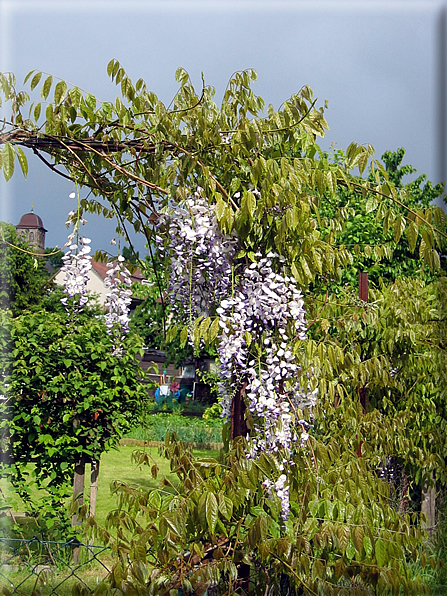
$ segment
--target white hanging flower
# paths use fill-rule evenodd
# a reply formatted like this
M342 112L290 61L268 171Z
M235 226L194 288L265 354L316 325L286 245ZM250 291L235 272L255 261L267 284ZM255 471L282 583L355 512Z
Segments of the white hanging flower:
M220 385L220 398L224 416L230 417L233 386L236 379L243 380L246 384L245 392L248 402L248 408L258 421L252 441L252 457L265 450L276 452L280 449L290 450L295 439L292 430L292 411L315 405L317 390L312 391L307 377L304 384L300 378L301 370L289 345L297 335L303 341L306 337L306 328L304 302L294 279L274 271L283 264L279 256L271 251L267 256L252 264L245 270L240 280L241 290L222 300L217 312L220 317L221 334L218 350L222 381ZM263 347L264 356L261 363L256 364L251 358L247 341L254 341Z
M63 283L64 286L63 291L66 296L60 300L66 307L68 312L67 303L68 305L68 298L73 298L73 313L80 313L88 301L87 292L87 284L89 277L89 272L92 266L91 261L91 254L90 239L85 237L80 237L77 244L71 244L66 254L62 257L63 263L61 270L64 274Z
M106 305L107 313L105 317L105 321L108 333L115 340L115 354L122 352L121 342L129 332L129 324L130 320L129 309L132 297L130 273L124 265L124 258L120 255L115 263L108 263L108 270L105 282L105 286L110 290L106 297Z
M236 238L222 235L218 225L214 205L210 205L203 195L203 190L199 187L194 195L185 201L182 207L178 206L160 218L159 226L168 230L169 244L167 248L162 247L162 237L157 237L160 253L169 252L171 259L170 286L170 298L175 318L187 324L197 317L214 314L219 302L231 292L231 262L236 250Z

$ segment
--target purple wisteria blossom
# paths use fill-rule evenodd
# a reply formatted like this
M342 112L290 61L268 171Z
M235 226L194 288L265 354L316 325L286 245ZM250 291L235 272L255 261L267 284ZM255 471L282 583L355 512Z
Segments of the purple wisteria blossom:
M223 416L229 417L235 384L244 383L248 407L255 421L254 432L250 438L249 457L256 458L263 452L277 453L290 454L292 447L298 440L293 419L298 410L315 406L317 391L311 389L309 379L303 376L292 347L296 340L306 340L306 328L304 304L301 293L292 277L280 272L285 263L276 253L270 253L245 269L239 280L239 290L222 301L217 311L220 317L221 332L218 351L222 381L219 386ZM281 464L281 473L276 482L271 484L281 501L283 520L287 519L290 513L289 492L286 475ZM254 342L258 350L250 349Z
M258 260L241 271L239 263L238 276L234 279L233 262L237 249L237 238L223 235L218 226L214 209L199 190L180 207L176 207L162 217L159 225L168 231L168 249L163 248L161 236L157 239L161 252L168 251L171 258L170 296L175 318L189 325L199 316L219 315L220 330L217 349L220 368L219 394L224 417L230 418L232 399L237 388L244 387L247 406L255 422L249 441L249 457L257 458L263 451L279 455L280 462L277 481L266 480L281 502L283 520L290 515L289 488L285 466L288 462L293 444L304 445L308 438L303 424L301 433L295 431L299 424L295 417L298 411L315 406L317 393L310 378L303 374L294 351L297 341L306 339L306 323L303 297L293 277L287 275L286 261L274 252L254 255Z
M109 290L106 296L106 305L107 312L105 319L107 330L114 341L115 345L115 353L120 353L122 349L122 342L129 331L129 321L130 323L129 308L132 296L130 273L124 265L124 257L119 256L116 262L107 264L109 269L106 276L105 285Z
M290 506L289 489L287 476L285 473L281 473L276 482L273 482L267 479L262 483L267 490L268 494L272 496L273 489L281 502L281 514L284 521L288 519L290 515Z
M186 324L190 324L199 316L211 316L222 299L231 292L231 282L232 260L236 251L237 242L235 237L224 236L218 226L214 205L210 205L203 195L203 190L199 187L196 193L181 206L177 206L160 218L159 226L168 232L168 246L164 249L161 236L156 237L161 254L169 254L171 262L169 293L175 319L179 320Z
M61 270L64 274L63 282L64 286L63 291L66 295L61 300L65 307L69 315L81 312L88 301L87 290L87 284L89 277L89 272L92 266L91 261L91 254L90 239L85 237L80 237L77 243L70 244L67 253L62 257L63 263ZM68 304L69 298L74 300L71 309L68 309ZM73 240L73 233L69 238Z
M262 428L258 428L252 446L254 454L264 450L276 451L280 448L290 449L293 439L291 428L291 412L315 405L316 393L300 380L301 371L291 347L292 338L306 339L304 302L293 278L274 271L273 264L277 266L282 264L278 254L271 253L248 267L240 279L240 289L233 297L223 300L217 311L220 316L221 333L218 351L223 381L221 385L221 400L224 416L229 416L231 405L231 385L237 378L245 380L249 409L255 418L262 421ZM262 348L262 358L254 359L249 350L252 341Z

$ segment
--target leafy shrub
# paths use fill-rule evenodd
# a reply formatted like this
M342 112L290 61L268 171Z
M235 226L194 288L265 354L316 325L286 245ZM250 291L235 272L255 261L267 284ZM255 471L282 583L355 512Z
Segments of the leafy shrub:
M202 418L206 420L217 420L221 419L222 415L222 406L218 403L216 403L211 406L205 409L204 414L203 412Z
M282 454L263 453L258 460L246 458L247 443L240 437L221 459L193 457L189 446L170 435L166 441L164 451L180 481L175 490L167 479L162 479L161 490L150 490L116 481L113 488L118 497L118 508L109 514L104 531L91 519L87 523L95 539L111 542L119 557L110 575L95 591L96 596L130 592L157 595L179 593L202 594L210 587L214 594L252 593L257 594L366 594L388 595L427 593L425 566L435 561L427 559L423 545L424 535L414 524L414 515L402 515L394 506L389 485L370 470L365 458L353 457L339 436L325 444L311 436L308 449L297 450L289 467L291 509L289 519L283 520L280 495L270 488L283 464ZM141 451L139 464L149 463L146 454ZM157 467L152 465L151 474L157 477Z

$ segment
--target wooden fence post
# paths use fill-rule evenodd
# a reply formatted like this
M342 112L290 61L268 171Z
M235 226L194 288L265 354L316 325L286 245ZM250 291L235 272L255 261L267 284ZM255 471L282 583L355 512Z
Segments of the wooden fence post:
M91 476L90 493L89 514L89 518L95 515L98 486L99 466L101 461L97 460L91 462Z
M76 507L80 507L83 503L85 479L85 461L83 457L75 464L73 484L73 500L76 505ZM79 547L75 547L73 550L73 563L77 564L79 561ZM76 513L72 517L72 525L75 526L82 524Z

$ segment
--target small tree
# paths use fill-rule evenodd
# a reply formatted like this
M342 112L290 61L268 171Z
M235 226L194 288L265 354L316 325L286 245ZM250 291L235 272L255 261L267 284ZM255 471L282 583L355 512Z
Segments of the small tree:
M45 512L42 503L47 502L51 526L56 516L63 516L66 497L70 494L75 464L82 462L99 462L102 453L115 446L118 439L136 423L147 405L148 397L138 359L143 345L139 336L131 335L124 340L121 354L114 354L112 342L101 319L85 317L69 324L66 315L40 310L36 312L26 312L15 318L2 311L2 354L0 363L1 391L7 398L2 403L2 444L5 452L1 471L3 476L8 476L19 494L35 514ZM38 503L31 498L31 486L34 482L46 497Z

